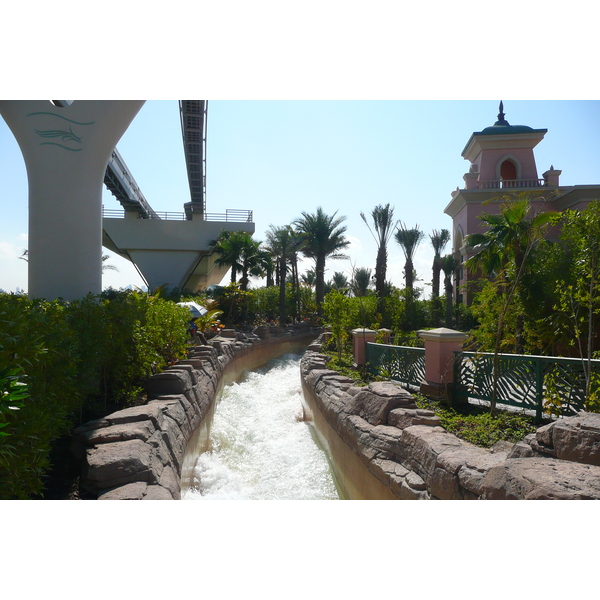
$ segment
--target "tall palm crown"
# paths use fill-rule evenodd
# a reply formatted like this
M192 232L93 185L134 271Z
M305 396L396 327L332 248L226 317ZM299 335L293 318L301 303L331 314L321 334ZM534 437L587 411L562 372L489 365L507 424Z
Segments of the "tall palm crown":
M346 217L336 217L337 211L331 216L325 214L320 206L318 207L316 213L312 214L304 212L295 222L296 228L305 237L305 243L302 249L304 256L314 259L315 263L316 287L316 301L320 313L324 295L324 283L325 263L327 258L338 259L347 257L339 252L346 248L351 243L344 237L347 227L341 225Z
M394 225L393 218L394 210L389 203L386 205L379 205L374 208L371 213L375 234L371 229L363 212L359 214L369 229L375 240L377 245L377 254L375 272L375 287L377 295L380 297L384 294L387 265L387 245L392 234Z
M418 225L411 229L407 228L401 221L395 234L395 239L401 247L405 256L405 276L406 288L412 290L414 278L413 275L414 268L413 259L416 249L424 237L424 233L420 230Z
M448 229L441 229L440 231L434 230L430 237L431 244L434 250L434 259L432 269L433 276L432 279L432 297L436 298L439 297L440 277L441 266L439 262L441 257L441 253L451 237Z

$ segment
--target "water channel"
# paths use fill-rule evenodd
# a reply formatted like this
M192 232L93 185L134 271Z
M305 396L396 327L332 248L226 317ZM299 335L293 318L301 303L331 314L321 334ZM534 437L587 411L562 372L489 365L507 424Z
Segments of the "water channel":
M200 455L195 466L193 486L182 494L182 500L270 499L275 500L327 500L340 498L326 454L317 443L313 424L303 420L302 397L299 368L301 356L289 354L269 362L264 368L245 373L241 380L225 388L217 406L211 426L207 451Z

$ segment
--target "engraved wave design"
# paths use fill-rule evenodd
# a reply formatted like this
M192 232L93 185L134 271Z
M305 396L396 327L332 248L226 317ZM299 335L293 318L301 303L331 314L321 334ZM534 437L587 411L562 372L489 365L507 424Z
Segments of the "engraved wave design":
M82 138L74 134L71 127L69 131L61 130L40 130L34 129L35 133L42 137L47 138L60 138L64 142L72 141L81 144L82 142Z
M47 115L59 118L67 121L77 125L81 125L86 126L95 124L95 121L85 122L78 122L58 114L51 112L33 112L35 113L30 113L25 116L30 117L40 115Z

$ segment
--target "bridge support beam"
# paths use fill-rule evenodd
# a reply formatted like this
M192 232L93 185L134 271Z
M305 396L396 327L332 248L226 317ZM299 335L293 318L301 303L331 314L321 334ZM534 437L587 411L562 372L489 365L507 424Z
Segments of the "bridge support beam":
M42 101L0 101L0 113L15 136L24 158L27 171L29 188L29 263L28 292L30 297L53 299L60 297L69 300L83 297L89 293L98 294L102 288L102 188L108 160L117 143L143 105L144 101Z

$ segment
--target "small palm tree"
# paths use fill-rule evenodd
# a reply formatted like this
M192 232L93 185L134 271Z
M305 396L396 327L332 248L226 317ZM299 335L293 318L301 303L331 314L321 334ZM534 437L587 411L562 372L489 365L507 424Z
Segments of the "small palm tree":
M303 284L312 287L314 287L316 278L315 270L313 269L308 269L305 273L301 275L301 279Z
M425 234L420 230L418 225L411 229L407 228L401 221L395 234L395 238L402 249L406 260L404 269L405 273L405 280L406 288L413 291L414 273L413 259L417 248Z
M446 314L445 319L446 323L446 327L451 328L452 324L453 287L452 277L460 265L460 261L452 254L449 254L439 259L439 264L441 269L444 273L444 282L445 298Z
M448 229L441 229L440 231L434 230L430 237L431 244L434 250L434 257L432 269L432 298L438 298L439 296L440 278L441 266L439 262L441 254L451 237Z
M375 240L377 247L377 254L375 270L375 290L379 300L380 307L385 293L385 281L388 255L387 250L387 245L393 232L394 226L393 218L394 210L388 202L387 206L379 205L374 208L371 213L375 234L371 229L363 212L359 214L369 229Z
M330 283L331 288L337 290L342 291L346 290L349 286L348 279L344 273L340 272L335 272L332 279Z
M371 284L372 277L372 273L371 269L361 267L354 270L351 287L352 291L356 297L362 297L367 295Z

